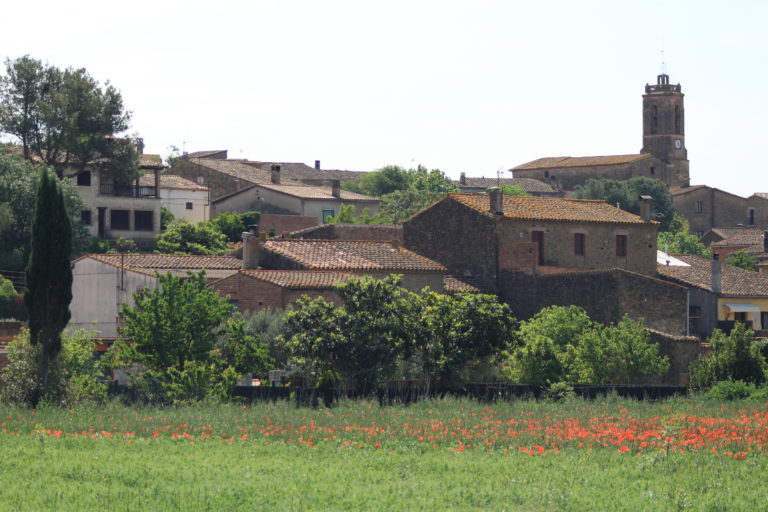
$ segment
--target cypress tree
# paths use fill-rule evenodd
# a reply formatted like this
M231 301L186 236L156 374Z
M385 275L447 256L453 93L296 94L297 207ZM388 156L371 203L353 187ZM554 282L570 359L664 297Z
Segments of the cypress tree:
M41 173L32 231L30 258L26 270L26 289L24 300L28 315L31 345L40 345L39 366L39 373L41 389L37 392L35 402L50 392L50 369L61 349L61 335L71 316L69 307L72 297L72 269L69 259L71 251L72 236L70 220L65 210L62 192L57 179L45 168Z

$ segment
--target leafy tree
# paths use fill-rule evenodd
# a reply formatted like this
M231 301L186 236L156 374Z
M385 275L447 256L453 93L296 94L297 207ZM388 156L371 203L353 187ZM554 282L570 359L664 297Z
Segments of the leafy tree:
M242 315L243 320L246 324L246 330L249 335L253 337L260 343L267 347L269 351L269 357L273 360L276 367L286 367L288 360L288 355L285 351L283 346L278 341L286 331L285 320L285 312L279 309L277 310L265 309L255 312L244 312Z
M160 214L160 231L162 232L166 231L168 227L175 218L174 214L167 208L161 205Z
M669 254L687 254L709 259L711 256L711 252L697 237L686 232L679 232L659 232L657 239L657 248L663 250Z
M3 220L0 224L0 260L4 261L5 268L16 269L24 267L28 258L32 230L32 226L40 181L41 171L46 167L29 163L17 155L9 153L4 153L0 149L0 216ZM78 248L84 245L87 239L87 234L79 219L83 204L76 187L70 180L53 178L63 192L66 213L64 218L69 219L73 235L73 247Z
M562 307L552 306L542 310L530 320L522 323L519 334L521 342L520 346L510 354L508 372L511 378L519 382L542 386L564 381L573 384L624 384L633 382L641 375L660 375L668 370L668 361L658 353L659 346L650 342L650 335L644 328L641 322L625 318L615 325L603 326L591 321L584 310L575 306Z
M246 226L240 214L233 212L223 212L210 221L212 226L225 236L227 241L232 242L236 242L242 239L242 233L246 230Z
M165 232L156 235L158 252L169 254L196 254L200 255L225 254L231 250L226 241L226 236L216 229L209 223L192 224L182 219L176 219L170 224Z
M249 328L249 324L238 314L226 321L223 335L219 337L217 344L219 351L226 362L236 370L238 374L246 374L265 378L270 370L274 369L274 361L270 354L269 347L260 333L253 333Z
M727 259L727 264L734 266L747 270L753 271L757 271L757 261L755 257L749 254L742 250L736 251L730 254Z
M375 197L379 197L392 192L400 190L405 190L409 188L414 179L414 170L410 170L394 165L390 165L381 168L369 173L363 174L357 182L353 181L345 182L343 185L346 189L363 194Z
M182 279L169 274L157 275L158 287L145 289L134 295L135 306L123 305L120 312L124 325L119 332L131 341L116 343L110 358L113 366L137 363L147 370L138 378L137 386L149 399L172 400L197 399L210 394L221 396L229 394L237 376L236 371L223 360L215 348L222 333L231 329L230 339L237 339L239 324L228 322L232 306L227 301L205 285L204 271Z
M392 224L392 219L382 213L377 213L373 215L369 215L369 211L366 207L359 216L354 216L355 209L354 205L348 204L350 205L341 204L337 215L333 217L329 217L326 221L329 223L344 223L367 224Z
M521 186L517 185L502 184L500 188L503 195L508 196L529 196L530 194L523 190Z
M28 316L30 333L30 343L41 347L39 366L41 387L37 399L49 392L49 371L61 349L61 333L69 321L70 317L69 305L72 299L72 271L69 259L71 251L71 227L65 210L63 195L55 177L46 170L42 170L32 230L30 259L26 271L26 288L24 300Z
M754 339L754 332L743 323L738 322L727 336L723 331L716 329L709 339L710 351L706 356L692 363L690 370L691 380L691 388L700 390L708 389L718 382L725 381L742 381L750 383L761 383L766 381L766 362L761 350L761 343Z
M469 293L458 293L453 296L426 291L420 296L413 296L412 317L416 322L417 335L410 336L413 346L408 348L407 352L412 352L418 357L424 371L429 378L442 383L462 381L461 373L469 363L498 357L514 344L517 322L511 314L508 305L499 302L495 296Z
M399 223L407 219L416 213L444 197L445 193L410 189L406 190L393 192L382 197L382 201L380 211L382 215L391 219L392 223Z
M129 128L130 113L124 111L121 94L107 82L103 88L83 69L69 68L62 70L26 56L14 60L6 59L6 75L0 79L0 130L16 137L21 142L25 159L38 158L55 169L60 178L63 174L63 169L70 165L80 168L91 166L103 168L119 181L127 182L135 176L137 169L135 144L130 140L113 137Z
M612 180L597 178L590 179L583 185L577 186L574 192L575 197L581 199L592 199L603 200L612 205L618 204L621 209L632 213L639 214L639 197L644 194L652 197L652 208L655 213L654 220L660 221L660 231L668 231L675 223L675 212L672 199L668 189L662 181L646 177L635 177L627 180Z
M17 293L11 281L0 274L0 319L9 317L13 314L15 300Z

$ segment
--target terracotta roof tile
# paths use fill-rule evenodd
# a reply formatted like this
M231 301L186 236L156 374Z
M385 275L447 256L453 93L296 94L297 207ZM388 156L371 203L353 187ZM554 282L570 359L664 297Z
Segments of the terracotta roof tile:
M291 289L333 289L336 284L345 282L356 275L351 273L331 271L307 271L285 270L241 270L240 273L245 276L274 284L281 287Z
M139 154L139 167L142 169L162 169L166 168L161 156L157 154Z
M764 231L758 227L750 228L740 227L738 228L713 228L712 231L724 238L717 242L711 244L712 247L736 247L756 246L761 252L763 248L763 241Z
M216 272L217 276L224 277L240 269L243 263L240 259L230 256L192 255L144 254L127 253L129 254L89 254L84 256L116 267L152 275L156 272L179 271L183 274L187 271L197 271L201 270L212 271L230 271L228 272Z
M729 265L723 262L721 268L721 284L722 294L730 296L768 296L768 274L750 271ZM689 255L674 255L674 257L681 260L690 265L686 267L658 265L658 272L665 278L676 282L706 290L711 290L711 260Z
M619 223L626 224L645 224L641 217L619 209L602 201L558 198L503 196L504 218L540 220ZM449 197L490 216L495 216L489 209L489 196L485 194L451 194Z
M511 171L520 170L541 169L571 167L590 167L597 166L614 165L630 163L653 156L651 154L641 153L640 154L599 156L577 157L547 157L528 162L515 167Z
M282 184L273 184L259 184L259 187L303 199L337 200L332 193L332 188L306 185ZM379 202L378 198L344 190L340 190L340 200Z
M485 283L475 279L453 275L446 275L444 278L444 290L449 293L462 291L474 293L493 293L493 286L489 283Z
M159 175L160 181L160 188L169 189L203 191L209 190L208 187L200 185L195 182L176 175L168 174L163 173ZM155 186L154 174L145 174L139 177L139 186Z
M361 241L313 240L272 239L264 243L264 249L291 260L309 269L357 270L414 271L446 271L444 266L425 257L388 242Z

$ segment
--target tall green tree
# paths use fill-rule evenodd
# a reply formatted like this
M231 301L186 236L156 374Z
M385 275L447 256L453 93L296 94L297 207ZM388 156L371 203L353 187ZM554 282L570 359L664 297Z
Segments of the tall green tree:
M727 259L727 264L734 266L747 270L753 271L757 271L757 261L755 257L749 254L742 250L736 251L729 255Z
M684 254L695 255L707 259L711 257L711 251L701 242L699 238L684 231L676 232L659 232L657 239L657 248L671 254Z
M675 213L672 198L667 187L662 181L646 177L635 177L627 180L611 180L598 178L590 179L583 185L577 186L574 192L575 197L581 199L592 199L603 200L612 205L618 204L621 209L635 214L639 214L639 197L643 195L652 196L652 208L655 215L653 219L660 222L660 231L669 231L675 223Z
M26 288L24 300L27 311L30 331L30 343L41 347L39 366L42 388L37 396L38 400L48 392L49 382L49 371L61 349L61 334L71 317L69 306L72 299L72 269L69 259L71 251L71 227L64 205L63 195L55 177L45 168L41 173L32 231L30 259L26 271Z
M137 170L135 143L129 139L114 137L128 129L131 114L124 110L122 98L118 90L108 82L103 87L82 68L68 68L63 70L26 56L14 60L5 59L6 74L0 78L0 130L17 138L21 144L25 159L37 158L54 168L60 178L66 167L84 168L88 166L102 168L118 181L126 182L135 177Z

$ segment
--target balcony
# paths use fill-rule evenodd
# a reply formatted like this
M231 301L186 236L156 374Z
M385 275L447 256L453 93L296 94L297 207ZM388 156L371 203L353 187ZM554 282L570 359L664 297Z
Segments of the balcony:
M141 186L110 183L100 183L100 195L131 197L141 197L156 198L156 188L153 186Z

